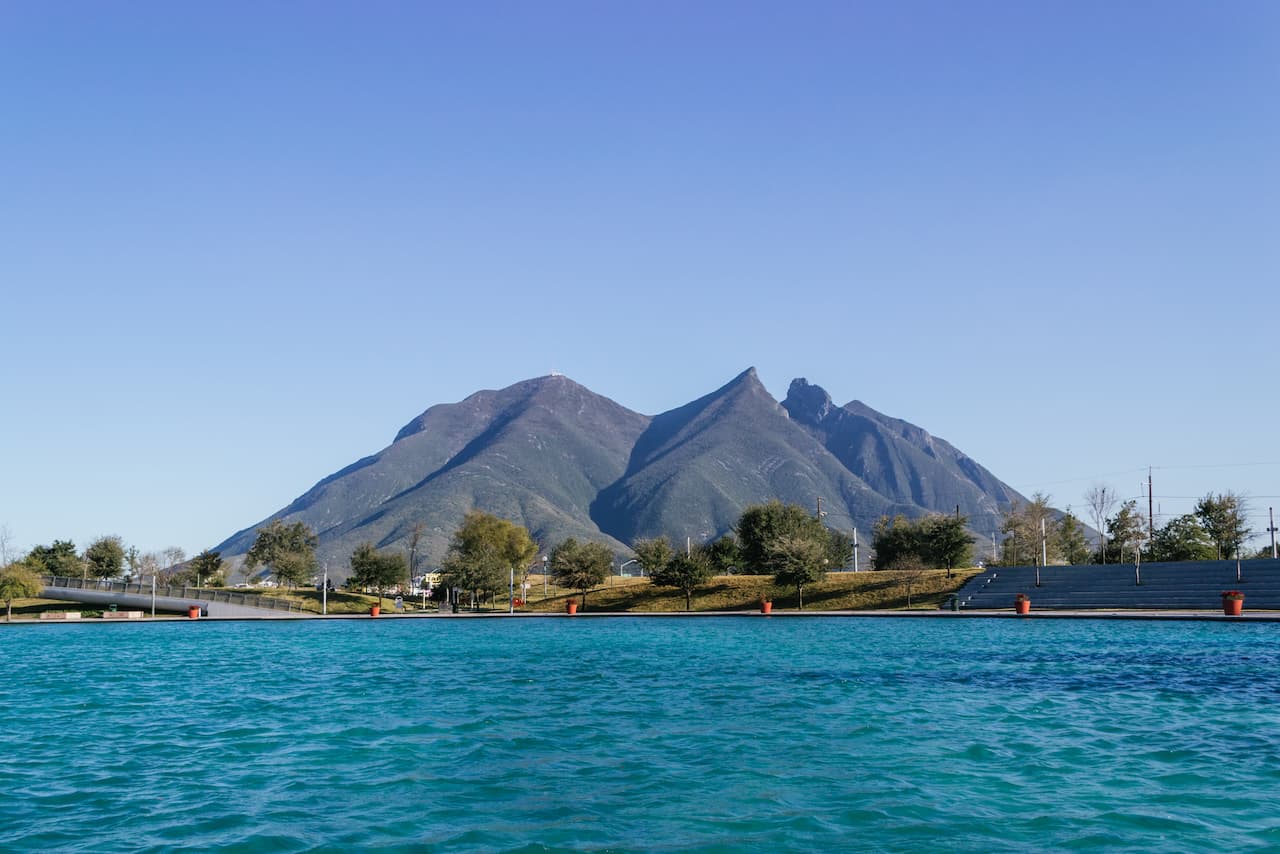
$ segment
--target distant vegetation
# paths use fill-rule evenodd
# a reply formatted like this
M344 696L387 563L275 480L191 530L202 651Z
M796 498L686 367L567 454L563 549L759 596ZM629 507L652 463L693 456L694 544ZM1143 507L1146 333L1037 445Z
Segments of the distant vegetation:
M882 516L874 526L868 563L876 573L839 574L834 585L827 573L850 566L854 541L801 506L775 500L746 507L730 534L680 549L664 536L636 540L632 556L615 552L605 543L569 537L543 552L523 525L480 511L470 511L452 535L436 592L458 590L476 602L506 609L508 590L526 591L533 572L556 592L547 599L528 593L530 609L562 606L566 591L601 610L742 609L778 595L781 606L828 608L897 607L938 601L972 574L975 538L964 515ZM1074 515L1055 510L1044 493L1013 504L1003 515L997 552L990 562L999 565L1204 560L1270 556L1270 548L1243 554L1250 532L1247 500L1232 492L1207 495L1197 501L1193 512L1169 518L1154 530L1136 500L1119 501L1111 487L1096 485L1085 495L1099 538L1092 548L1083 525ZM14 560L8 529L0 525L0 596L9 617L15 602L28 603L41 590L40 575L129 580L155 576L160 585L223 586L229 569L219 552L206 549L188 561L180 547L142 554L114 534L97 538L80 553L69 539L36 546ZM257 530L245 562L246 578L253 582L260 566L306 608L319 611L315 532L303 523L276 519ZM418 548L424 526L417 524L405 550L360 543L349 558L348 594L331 594L331 611L362 610L388 593L410 594L426 584ZM635 563L644 580L620 578L622 565Z

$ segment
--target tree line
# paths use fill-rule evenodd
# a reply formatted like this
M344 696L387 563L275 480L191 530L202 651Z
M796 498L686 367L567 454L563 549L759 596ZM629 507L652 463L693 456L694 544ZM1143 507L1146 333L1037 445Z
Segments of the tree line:
M1053 510L1049 496L1037 492L1029 501L1010 508L1002 517L1000 550L992 562L998 565L1112 563L1144 561L1176 562L1272 556L1269 547L1247 555L1244 548L1250 534L1247 500L1234 492L1210 493L1197 500L1191 513L1173 516L1154 529L1136 499L1122 501L1111 487L1096 484L1085 493L1086 503L1098 537L1095 546L1089 543L1083 526L1074 515Z
M217 551L204 550L189 561L184 549L175 546L154 552L141 552L134 546L126 547L121 537L111 535L98 538L79 552L72 540L55 540L49 545L37 545L15 560L3 562L5 566L20 566L39 576L51 576L100 580L120 580L129 581L154 576L160 585L219 586L225 583L226 564Z

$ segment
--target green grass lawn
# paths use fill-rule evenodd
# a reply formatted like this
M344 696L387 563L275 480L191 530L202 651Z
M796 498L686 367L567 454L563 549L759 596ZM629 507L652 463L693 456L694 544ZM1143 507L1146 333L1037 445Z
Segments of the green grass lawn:
M938 609L948 597L981 570L971 568L953 571L949 580L945 570L931 570L923 573L913 582L909 607L906 585L911 573L887 571L830 574L821 583L805 586L805 610L853 610ZM768 576L718 576L696 591L692 598L692 611L736 611L757 610L762 596L771 596L775 610L798 609L798 598L794 588L777 588ZM685 611L684 595L676 589L653 587L647 578L615 578L609 583L588 593L585 610L614 612ZM547 599L542 598L541 576L531 578L529 599L523 611L562 611L567 599L578 595L574 592L549 587Z
M805 610L850 610L938 609L951 594L981 570L974 568L953 571L949 580L945 569L922 572L912 583L910 606L907 597L907 583L912 573L885 571L829 574L825 581L805 587ZM775 610L797 609L796 590L775 587L770 576L718 576L695 592L691 603L694 611L756 611L762 596L770 596ZM685 610L684 594L675 589L654 587L646 577L611 578L606 584L588 593L584 610L611 612L656 612ZM529 578L528 600L520 610L527 612L563 612L568 598L580 598L578 594L547 582L545 598L542 577L536 575ZM13 620L36 620L42 611L75 611L100 613L90 605L27 598L13 601ZM304 612L320 614L322 607L321 592L309 588L287 589L273 588L260 590L235 590L297 602ZM366 614L377 598L337 589L328 593L328 614ZM422 613L421 597L404 597L405 613ZM484 602L481 611L507 611L505 595L492 603ZM393 613L394 597L383 597L380 601L385 613ZM428 599L427 612L436 612L436 604Z

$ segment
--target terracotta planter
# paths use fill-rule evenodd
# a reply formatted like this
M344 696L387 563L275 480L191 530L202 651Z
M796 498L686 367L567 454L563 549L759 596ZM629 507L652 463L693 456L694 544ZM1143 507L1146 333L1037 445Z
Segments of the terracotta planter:
M188 608L189 618L192 619L199 619L201 614L201 610L200 606L193 605Z
M578 608L578 602L570 600L566 602L566 610L567 614L572 615L576 615Z
M761 601L760 605L762 614L771 614L772 606L772 601Z
M370 617L377 617L381 614L381 609L380 605L373 605L370 609Z
M1243 599L1237 599L1231 600L1227 599L1223 599L1222 603L1224 615L1229 616L1242 616Z
M1024 615L1029 614L1031 603L1029 599L1025 599L1021 600L1015 600L1015 610L1017 614Z

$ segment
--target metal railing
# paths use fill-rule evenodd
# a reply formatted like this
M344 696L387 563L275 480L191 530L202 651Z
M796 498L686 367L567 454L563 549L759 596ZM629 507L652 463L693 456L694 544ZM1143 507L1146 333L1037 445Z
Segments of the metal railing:
M203 600L280 611L303 611L300 602L269 597L258 594L242 593L226 590L183 586L155 585L154 595L160 597ZM124 582L101 579L88 579L69 577L43 576L43 581L47 587L90 590L112 593L151 595L154 590L149 582Z

